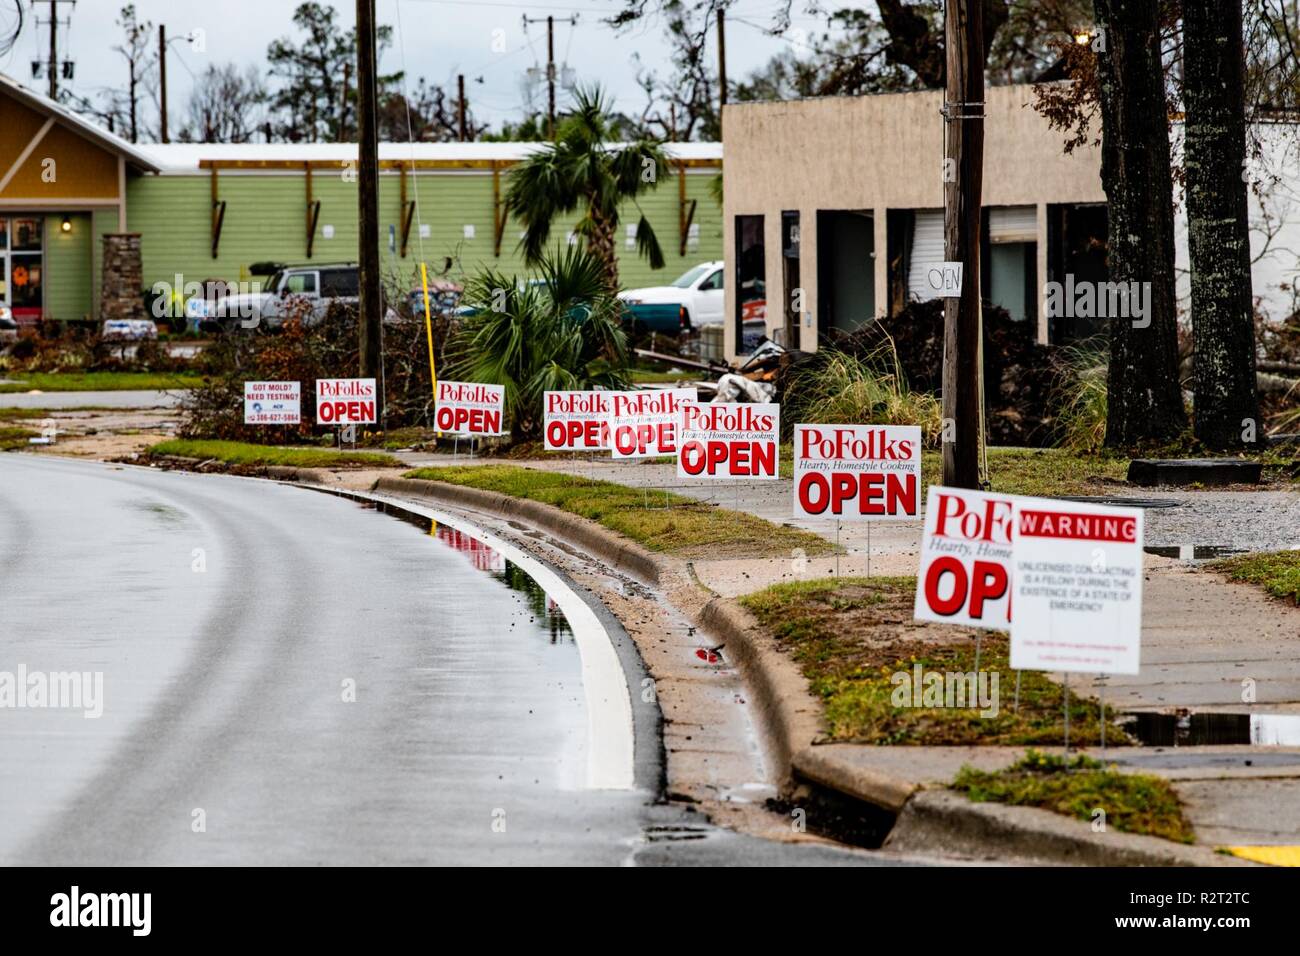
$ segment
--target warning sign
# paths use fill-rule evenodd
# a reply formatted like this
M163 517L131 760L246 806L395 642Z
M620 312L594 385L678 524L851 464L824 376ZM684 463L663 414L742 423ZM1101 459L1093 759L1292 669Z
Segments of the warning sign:
M447 381L439 380L436 387L435 400L435 426L439 431L453 435L480 436L491 436L503 434L505 390L503 386L487 384Z
M376 380L372 378L354 379L316 379L317 424L322 425L372 424L376 422Z
M300 424L301 419L301 384L296 381L258 381L244 383L244 424L257 424L274 425Z
M584 451L605 450L609 448L609 417L611 408L608 391L545 391L544 396L544 446L547 451Z
M912 519L918 517L921 482L921 430L919 426L890 426L798 424L794 433L794 516L808 518L831 518L839 520Z
M1014 501L1013 515L1015 530L1013 589L1014 615L1011 628L1011 667L1024 669L1125 674L1139 673L1141 623L1143 510L1055 500L1021 498Z
M697 402L698 394L695 388L674 388L670 389L621 392L610 392L609 437L612 457L616 459L641 458L676 454L675 430L679 412L684 402Z
M681 407L678 420L677 475L683 478L727 479L779 479L779 405L772 403L710 403L688 402Z
M915 619L1009 630L1011 618L1011 581L1013 562L1013 497L933 485L928 491L914 610Z

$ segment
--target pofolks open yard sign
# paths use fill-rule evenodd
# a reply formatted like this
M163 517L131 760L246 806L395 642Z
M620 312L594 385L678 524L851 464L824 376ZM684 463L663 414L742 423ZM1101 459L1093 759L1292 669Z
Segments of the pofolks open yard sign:
M1014 534L1013 497L939 486L929 487L914 609L915 619L1008 630L1011 619L1011 584Z
M609 437L612 457L616 459L640 458L676 454L675 430L679 411L684 402L696 402L698 394L694 388L669 389L620 392L610 392Z
M921 480L921 430L919 426L886 426L798 424L794 433L794 513L796 517L846 520L905 519L918 517Z
M1014 614L1011 629L1011 667L1024 669L1126 674L1139 673L1142 590L1143 510L1052 500L1016 499L1013 511L1015 530L1013 587Z
M483 436L504 434L504 410L505 390L503 386L438 380L436 389L435 426L439 431L455 435Z
M772 403L707 403L689 402L682 405L678 416L677 453L677 475L683 478L732 479L779 479L778 459L779 443L779 405Z
M544 396L544 446L547 451L580 451L607 450L609 445L610 392L594 391L545 391Z
M354 379L316 379L317 424L324 425L372 424L376 422L376 380L372 378Z
M296 381L250 381L244 383L244 424L286 425L301 423L301 384Z

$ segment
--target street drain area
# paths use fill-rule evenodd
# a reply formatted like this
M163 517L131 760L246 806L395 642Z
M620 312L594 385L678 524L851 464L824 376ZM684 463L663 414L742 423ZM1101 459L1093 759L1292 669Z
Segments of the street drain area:
M1239 547L1220 545L1190 544L1186 545L1158 546L1148 546L1143 549L1145 553L1192 563L1209 561L1238 554L1246 553L1247 549Z
M1124 717L1126 728L1142 745L1154 747L1173 747L1217 745L1300 746L1300 715L1215 713L1161 713L1137 712Z

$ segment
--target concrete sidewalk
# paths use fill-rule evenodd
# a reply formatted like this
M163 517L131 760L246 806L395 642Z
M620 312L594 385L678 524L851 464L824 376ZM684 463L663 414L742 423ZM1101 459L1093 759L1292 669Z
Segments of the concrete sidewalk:
M1108 679L1107 704L1125 711L1300 715L1300 611L1268 598L1257 588L1232 583L1177 559L1147 554L1141 674ZM1167 777L1181 796L1200 843L1217 846L1300 845L1300 737L1284 726L1278 739L1293 746L1230 745L1110 748L1105 758L1120 767ZM1300 494L1286 491L1216 492L1122 489L1117 494L1174 501L1178 506L1147 510L1147 546L1182 548L1190 556L1190 545L1258 550L1300 546ZM558 471L630 485L663 488L836 539L835 525L792 519L790 480L710 485L681 482L671 464L553 459L496 462ZM1016 748L887 747L829 744L812 748L819 760L837 762L841 770L857 767L913 790L948 782L964 762L992 768L1013 762L1022 752ZM916 574L921 523L874 522L869 531L863 522L842 526L838 542L849 551L837 558L841 575ZM724 597L737 597L778 582L834 575L837 559L793 554L783 558L694 560L693 567L701 583ZM406 454L413 467L453 464L451 456ZM1074 690L1088 693L1092 680L1071 682Z

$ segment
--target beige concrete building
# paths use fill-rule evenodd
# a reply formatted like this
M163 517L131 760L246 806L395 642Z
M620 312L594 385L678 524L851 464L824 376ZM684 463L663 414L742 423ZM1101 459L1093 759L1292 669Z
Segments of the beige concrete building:
M899 308L910 298L927 298L926 265L943 261L943 92L929 92L726 106L723 119L725 170L724 245L727 264L725 348L729 358L749 352L760 332L791 347L814 349L834 329L849 330ZM1070 341L1097 331L1095 319L1048 318L1043 289L1048 281L1104 281L1105 198L1100 179L1100 150L1089 146L1065 155L1061 138L1032 107L1033 93L1030 86L1001 86L987 89L983 191L985 251L981 278L984 297L1034 325L1041 341Z

